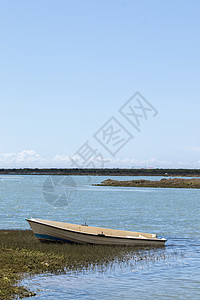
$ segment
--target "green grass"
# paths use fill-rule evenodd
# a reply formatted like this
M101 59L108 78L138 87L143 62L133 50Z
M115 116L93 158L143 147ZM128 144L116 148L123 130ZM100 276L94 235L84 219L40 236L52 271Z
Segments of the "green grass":
M20 285L20 280L24 278L27 274L30 275L45 273L59 274L71 270L80 271L89 268L103 267L107 265L111 265L114 262L122 262L128 259L140 260L142 255L138 253L136 248L128 247L101 246L83 245L78 245L57 243L42 243L38 241L30 230L25 230L21 231L17 230L0 230L0 299L8 299L21 298L29 296L34 296L35 294L24 287Z

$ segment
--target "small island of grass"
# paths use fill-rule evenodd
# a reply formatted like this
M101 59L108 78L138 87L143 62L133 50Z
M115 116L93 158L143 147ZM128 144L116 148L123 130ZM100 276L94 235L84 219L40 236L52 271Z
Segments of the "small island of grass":
M96 185L99 186L107 186L126 187L144 187L163 188L194 188L199 189L200 187L200 179L194 178L187 179L177 178L170 178L168 179L164 178L159 181L143 180L144 179L137 180L125 181L121 181L109 179L103 181L99 184Z

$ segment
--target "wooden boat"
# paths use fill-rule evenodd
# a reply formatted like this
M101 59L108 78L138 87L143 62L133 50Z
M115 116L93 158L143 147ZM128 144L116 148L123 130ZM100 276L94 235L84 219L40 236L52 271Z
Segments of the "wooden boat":
M84 244L109 245L121 245L144 246L163 246L167 240L163 238L157 238L156 234L153 234L137 232L118 230L105 228L96 227L92 227L87 225L79 225L47 220L37 219L32 218L27 220L37 238L42 241L51 241L58 242L58 241L71 243Z

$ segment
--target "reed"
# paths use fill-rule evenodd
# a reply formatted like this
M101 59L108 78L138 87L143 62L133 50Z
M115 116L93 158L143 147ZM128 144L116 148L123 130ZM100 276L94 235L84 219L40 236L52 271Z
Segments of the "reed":
M141 259L142 251L135 248L123 246L118 247L108 246L76 245L63 243L42 243L37 240L31 230L0 230L0 299L14 299L16 296L20 298L30 296L34 296L35 294L24 287L20 285L20 281L24 276L45 273L50 273L55 274L64 273L69 270L78 271L97 267L102 268L115 262L122 262L131 258L133 260L137 261Z

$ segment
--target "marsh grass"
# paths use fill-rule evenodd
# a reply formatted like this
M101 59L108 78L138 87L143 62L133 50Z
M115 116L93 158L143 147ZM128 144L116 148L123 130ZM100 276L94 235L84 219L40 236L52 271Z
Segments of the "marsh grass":
M154 248L139 248L123 246L108 246L86 245L82 245L62 243L40 243L31 230L0 230L0 299L8 299L21 298L29 296L34 296L35 294L24 287L20 285L20 280L26 276L30 276L43 273L58 274L68 273L69 271L82 272L88 270L96 270L97 268L102 271L106 268L111 268L116 263L126 264L131 261L131 264L136 263L142 260L156 259L162 253L154 252ZM153 251L146 251L151 249Z
M59 274L64 273L71 270L75 271L79 271L98 267L102 268L115 262L123 262L131 257L136 260L138 260L138 254L137 249L124 246L117 247L111 246L74 245L73 244L57 243L42 243L37 240L31 230L0 230L0 299L8 299L21 298L29 296L34 296L35 294L20 285L20 281L24 276L44 273Z
M164 178L158 181L144 180L145 179L126 181L121 181L109 179L103 181L99 184L95 184L93 185L100 186L105 186L124 187L144 187L163 188L190 188L199 189L200 187L200 179L198 178L182 179L184 178L170 178L168 179Z

